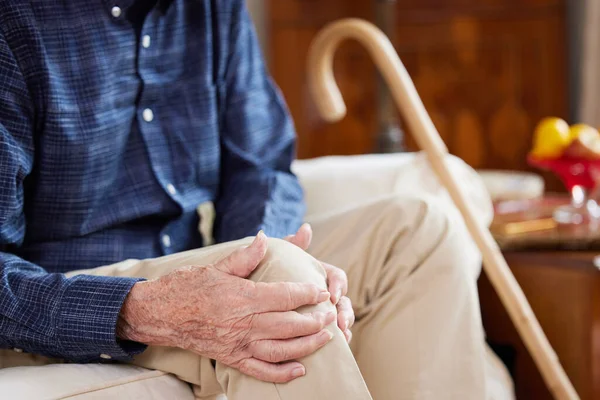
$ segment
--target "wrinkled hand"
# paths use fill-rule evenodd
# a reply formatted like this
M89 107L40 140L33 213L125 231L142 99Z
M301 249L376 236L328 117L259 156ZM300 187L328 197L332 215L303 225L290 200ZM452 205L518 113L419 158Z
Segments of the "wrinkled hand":
M293 310L305 305L313 305L329 300L330 296L328 292L312 284L282 282L278 283L256 283L246 279L264 257L267 249L267 237L261 231L250 246L237 250L220 262L207 266L192 266L180 269L156 280L136 283L127 297L120 315L117 331L120 338L152 345L184 348L218 361L260 380L279 383L288 381L305 374L304 366L294 360L311 354L331 340L332 334L324 327L335 320L335 312L302 314Z
M344 332L347 342L350 343L352 336L351 328L355 321L355 317L351 301L346 295L348 290L348 282L346 274L343 270L327 263L321 262L326 272L327 276L328 289L331 294L331 302L336 305L338 313L337 323L339 328ZM299 229L295 235L290 235L284 239L305 250L309 248L312 238L312 229L310 225L305 223Z

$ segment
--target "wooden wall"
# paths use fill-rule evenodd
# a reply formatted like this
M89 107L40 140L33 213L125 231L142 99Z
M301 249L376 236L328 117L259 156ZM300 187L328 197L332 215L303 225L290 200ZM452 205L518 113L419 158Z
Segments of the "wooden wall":
M477 168L526 169L525 156L529 148L533 127L540 118L549 115L567 117L566 9L564 0L398 0L394 11L397 22L392 39L439 131L452 152ZM337 124L329 125L319 118L309 96L305 78L307 49L316 32L328 22L345 17L359 17L374 21L377 0L270 0L268 4L270 64L271 72L283 91L296 122L299 138L299 157L303 158L334 154L355 154L372 152L375 148L377 129L377 82L375 69L365 51L356 43L347 43L340 49L335 64L336 76L348 106L348 117Z

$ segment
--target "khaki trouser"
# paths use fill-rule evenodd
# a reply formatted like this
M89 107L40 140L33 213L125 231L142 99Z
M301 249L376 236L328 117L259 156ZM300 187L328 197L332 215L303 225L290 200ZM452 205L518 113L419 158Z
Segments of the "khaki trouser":
M230 400L289 400L322 399L358 400L373 398L378 400L427 399L481 400L488 398L486 378L486 350L478 303L476 281L480 271L480 258L456 210L443 205L433 197L393 196L310 220L314 233L310 255L345 269L349 279L349 294L357 316L351 346L347 345L341 332L333 323L329 328L335 335L332 341L314 354L301 360L306 367L306 375L287 384L274 384L257 381L217 362L214 369L209 359L178 349L152 347L134 360L135 365L160 372L134 369L143 379L130 378L124 365L120 380L88 389L77 384L79 380L63 376L60 382L43 380L44 372L55 368L54 377L59 376L55 366L13 368L0 371L0 387L31 393L26 384L46 386L40 398L98 399L124 395L127 389L143 390L144 379L171 379L161 387L139 398L160 399L181 398L194 398L186 387L163 372L170 373L182 380L193 384L194 396L211 400L224 390ZM75 273L156 278L184 265L205 265L216 261L250 240L246 239L144 261L129 260L113 265ZM256 281L294 281L313 282L325 288L326 279L323 269L313 257L284 241L270 238L268 255L250 278ZM4 351L4 365L28 365L47 362L42 358ZM60 365L64 372L79 373L67 365ZM322 309L335 309L329 302L315 307ZM112 367L94 365L93 370Z

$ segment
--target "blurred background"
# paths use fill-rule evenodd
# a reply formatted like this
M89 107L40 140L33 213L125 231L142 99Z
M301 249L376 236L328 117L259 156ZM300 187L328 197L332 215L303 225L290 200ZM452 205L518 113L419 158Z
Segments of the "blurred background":
M309 45L317 32L327 23L340 18L359 17L374 22L389 35L411 76L437 128L451 151L477 169L529 169L526 160L535 124L544 116L562 117L570 123L585 122L598 127L600 96L596 94L599 51L597 40L600 34L600 2L596 0L247 0L272 74L282 90L294 117L299 137L298 156L304 158L335 154L353 154L415 150L410 132L388 97L386 87L379 82L377 72L365 51L357 43L346 43L338 54L335 65L337 78L348 105L348 116L340 123L329 125L319 118L309 96L306 83L306 57ZM550 175L546 175L550 189L562 186Z

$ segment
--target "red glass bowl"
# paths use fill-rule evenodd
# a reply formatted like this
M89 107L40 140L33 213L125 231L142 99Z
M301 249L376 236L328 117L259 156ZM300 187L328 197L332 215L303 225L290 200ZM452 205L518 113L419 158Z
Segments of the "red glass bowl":
M576 186L584 188L590 191L597 187L600 182L600 160L591 160L567 157L562 157L555 159L544 159L528 156L527 160L529 164L538 168L551 171L558 176L570 192Z

